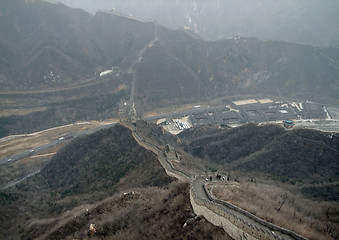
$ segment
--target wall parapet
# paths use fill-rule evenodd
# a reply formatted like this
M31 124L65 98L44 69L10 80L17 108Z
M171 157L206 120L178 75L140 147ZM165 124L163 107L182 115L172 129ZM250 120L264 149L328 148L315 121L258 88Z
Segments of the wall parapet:
M208 200L204 200L199 198L195 196L193 196L195 193L194 194L191 187L190 194L190 200L193 210L195 214L204 216L211 223L216 226L222 227L226 233L234 239L239 239L258 240L258 238L256 238L248 234L240 228L233 224L232 220L226 218L222 215L219 214L214 211L217 209L213 209L209 206L210 202Z
M255 221L268 228L273 230L274 231L278 231L284 234L289 235L294 239L301 240L306 240L308 239L294 232L284 228L268 222L243 209L236 206L226 201L220 200L213 197L209 191L206 186L206 184L204 184L204 190L209 199L213 202L215 202L222 205L241 213Z
M273 224L267 222L244 210L228 202L217 199L214 198L207 189L205 183L203 187L205 192L208 199L200 199L197 194L194 188L193 184L194 178L191 182L191 186L190 190L192 199L197 205L203 206L218 215L223 217L228 220L228 224L231 224L235 227L231 228L228 227L228 230L223 226L226 232L231 235L235 233L228 232L231 229L238 228L237 233L240 230L249 235L255 239L273 240L276 239L288 239L307 240L307 238L301 236L296 233ZM239 213L247 217L250 220L247 220L236 214ZM211 216L211 213L210 213L203 216Z
M191 180L190 189L190 199L194 212L198 215L203 215L208 221L217 226L221 226L230 236L236 239L243 239L253 240L257 239L264 240L280 240L285 239L308 240L305 238L292 231L286 229L265 221L246 211L228 202L214 198L208 190L205 182L203 185L203 190L207 197L207 199L199 198L197 193L192 183L197 179L180 170L175 169L164 153L164 149L161 149L154 144L146 141L133 128L127 124L122 124L132 129L132 134L139 144L150 150L156 154L160 162L167 174L183 181Z

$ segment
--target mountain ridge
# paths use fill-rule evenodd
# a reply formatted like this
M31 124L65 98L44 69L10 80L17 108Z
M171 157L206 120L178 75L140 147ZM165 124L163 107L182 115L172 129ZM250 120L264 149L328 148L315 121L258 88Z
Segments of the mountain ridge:
M170 29L189 29L199 35L208 40L217 40L231 38L236 36L245 37L254 37L264 40L276 40L300 43L304 43L315 46L338 46L338 30L337 26L338 18L336 13L339 7L335 0L329 0L325 2L320 0L306 0L302 1L284 0L276 1L272 4L270 1L250 0L235 1L227 0L213 0L208 2L201 0L189 0L168 2L167 0L132 0L128 2L121 0L115 0L111 1L103 0L98 1L94 6L90 0L60 0L65 4L72 7L81 7L94 14L99 9L114 9L114 11L126 16L130 15L140 17L146 19L155 19L162 25ZM50 2L58 2L58 0L47 0Z
M251 173L262 173L267 174L276 179L293 183L299 183L310 184L325 182L332 182L338 179L339 170L337 160L339 156L338 148L339 150L338 134L335 134L332 139L328 133L307 129L294 129L291 131L286 131L282 126L274 125L269 125L257 126L254 124L248 124L234 129L220 129L216 132L208 128L203 128L184 132L179 135L183 148L194 156L199 157L210 163L216 163L226 169L233 170L238 170Z
M113 127L85 136L75 139L68 145L61 149L39 173L14 187L0 191L0 206L1 216L0 237L8 239L28 238L35 239L66 239L83 238L100 239L105 238L124 239L128 238L149 239L157 239L163 237L173 239L191 238L196 239L231 239L222 229L214 226L201 217L195 217L189 201L189 184L179 182L166 174L154 153L140 146L133 137L130 129L118 124ZM89 226L93 224L96 230L91 232Z
M152 61L137 63L140 90L146 82L149 86L146 92L151 92L155 95L163 95L168 101L160 104L173 104L173 90L168 94L154 87L163 84L160 79L167 79L166 83L177 85L186 85L197 91L187 92L177 92L176 99L193 102L201 99L208 99L233 94L258 94L318 99L338 99L337 92L339 88L337 78L339 74L339 48L318 48L305 45L274 41L262 41L252 38L236 38L211 42L195 38L183 31L171 30L158 26L157 41L143 53ZM3 87L30 89L60 86L72 82L95 77L102 71L118 66L125 74L141 49L155 37L155 22L141 22L109 13L99 12L93 16L81 10L41 2L27 4L17 1L21 3L16 11L23 15L21 18L35 19L33 22L43 22L36 26L18 21L13 25L10 19L14 16L9 10L4 12L0 18L7 19L0 24L2 33L13 32L18 26L21 31L14 33L17 37L13 44L21 46L19 55L11 50L7 50L6 44L2 44L4 55L4 62L12 63L3 66L1 83ZM11 44L10 35L0 35L0 42ZM141 105L160 105L150 99L146 104L141 101ZM55 24L56 17L64 19L62 23ZM169 59L175 60L176 64L166 65ZM160 69L167 69L167 73L161 77ZM26 41L30 43L28 49L22 49ZM145 98L147 94L141 93L139 97ZM81 21L76 19L76 15L80 16ZM7 8L12 9L12 5L8 4ZM23 8L28 10L22 14ZM142 71L148 68L148 73ZM32 15L37 11L36 16Z

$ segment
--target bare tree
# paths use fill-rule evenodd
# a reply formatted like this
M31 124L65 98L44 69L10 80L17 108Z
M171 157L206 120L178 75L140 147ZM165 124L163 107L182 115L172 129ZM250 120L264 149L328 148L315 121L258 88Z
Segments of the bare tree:
M289 194L285 193L281 195L281 200L282 200L279 207L277 208L277 212L279 212L287 200L288 199L288 195Z
M331 236L334 231L335 230L333 224L331 220L331 215L336 214L336 210L332 207L328 206L329 207L324 207L323 210L324 215L323 220L324 228L323 232L329 234Z

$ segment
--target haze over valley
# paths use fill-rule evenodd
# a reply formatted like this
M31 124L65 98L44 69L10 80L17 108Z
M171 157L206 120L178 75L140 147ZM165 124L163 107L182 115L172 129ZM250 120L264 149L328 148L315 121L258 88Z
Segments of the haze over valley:
M0 223L0 239L239 239L243 237L254 239L337 239L339 235L339 161L339 47L338 16L339 4L335 1L253 1L165 1L90 1L71 1L8 0L0 2Z
M339 34L337 26L338 18L337 14L338 6L336 0L304 0L300 1L286 0L271 1L267 0L242 0L238 1L230 0L226 1L220 0L205 1L201 0L168 1L166 0L132 0L127 2L122 0L99 0L94 2L89 0L47 0L56 3L60 2L68 6L76 8L82 8L94 15L98 10L113 10L115 13L143 19L156 19L161 25L171 29L184 29L192 31L205 39L212 40L229 39L237 36L244 37L254 37L263 40L276 40L303 43L316 46L338 46Z

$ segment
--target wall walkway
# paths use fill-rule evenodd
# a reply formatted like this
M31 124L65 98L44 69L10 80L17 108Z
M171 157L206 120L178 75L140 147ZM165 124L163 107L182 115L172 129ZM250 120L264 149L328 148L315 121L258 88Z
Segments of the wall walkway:
M154 143L147 142L139 135L132 125L126 122L120 123L132 130L133 136L139 145L155 153L158 157L160 163L168 175L176 178L182 181L189 182L190 180L190 202L196 215L202 215L210 222L216 226L221 226L233 239L244 239L253 240L257 239L262 240L307 240L307 239L291 231L267 222L240 208L227 202L216 199L210 194L206 187L205 178L199 177L193 177L182 171L176 170L164 154L164 150L153 144Z

